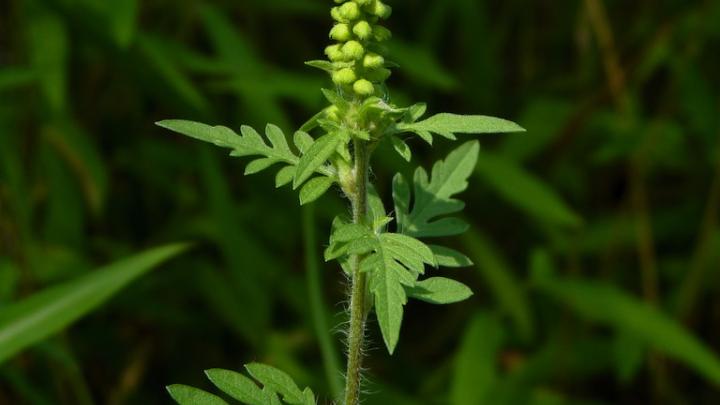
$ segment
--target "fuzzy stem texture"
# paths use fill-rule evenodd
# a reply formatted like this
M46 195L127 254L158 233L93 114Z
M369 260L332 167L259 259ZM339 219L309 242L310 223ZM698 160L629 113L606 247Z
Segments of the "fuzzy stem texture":
M350 318L348 334L348 351L344 405L357 405L359 401L362 363L362 355L365 333L366 312L365 308L366 288L366 274L360 271L360 264L361 258L358 254L351 258L352 283L350 297ZM353 172L355 185L353 194L351 198L352 204L353 222L359 224L365 223L367 216L367 204L369 161L369 149L366 141L356 140L354 144L355 164Z

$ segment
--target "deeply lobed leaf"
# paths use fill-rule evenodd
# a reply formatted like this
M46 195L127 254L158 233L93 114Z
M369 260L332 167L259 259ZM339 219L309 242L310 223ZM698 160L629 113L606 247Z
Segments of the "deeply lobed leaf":
M293 141L301 156L299 157L292 151L281 129L273 124L267 124L266 135L270 145L252 127L242 125L240 136L229 128L222 126L213 126L185 120L166 120L156 123L161 127L222 147L232 149L231 156L239 157L252 156L262 156L246 165L245 175L258 173L278 163L287 164L277 173L275 183L278 188L293 182L293 187L297 188L316 173L322 176L311 180L300 192L301 205L313 202L324 194L336 180L335 171L324 163L337 151L338 147L343 141L343 137L337 134L329 134L315 140L305 132L299 131L294 134Z
M409 185L401 175L396 175L393 182L393 195L397 217L399 231L404 234L415 237L429 237L450 236L459 234L467 230L467 225L463 222L454 218L439 218L459 211L464 208L464 203L451 197L467 189L467 180L472 173L478 158L479 144L476 140L464 144L450 153L446 159L438 162L433 167L430 180L424 168L418 168L415 172L412 199Z

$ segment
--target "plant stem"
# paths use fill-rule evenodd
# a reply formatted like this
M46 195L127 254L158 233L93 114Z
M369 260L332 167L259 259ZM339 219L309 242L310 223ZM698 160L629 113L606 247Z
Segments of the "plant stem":
M365 310L366 284L366 275L360 271L360 264L361 258L358 254L351 257L351 268L352 274L350 302L350 317L348 335L348 346L346 380L344 405L357 405L359 401L362 361L362 353L365 330L366 314ZM354 144L355 165L353 170L354 178L354 195L350 196L352 204L353 222L357 224L365 223L367 215L367 202L369 153L367 142L356 140Z

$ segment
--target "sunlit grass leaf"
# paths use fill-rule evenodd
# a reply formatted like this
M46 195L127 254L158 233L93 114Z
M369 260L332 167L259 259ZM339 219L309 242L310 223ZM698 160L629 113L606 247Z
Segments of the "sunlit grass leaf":
M180 405L228 405L226 401L215 395L194 387L180 384L175 384L167 387L167 389L171 397Z
M416 282L414 286L405 290L409 296L416 299L434 304L449 304L459 302L467 299L473 295L471 289L462 283L451 279L440 277L433 277L420 281Z
M0 311L0 362L4 361L21 350L61 330L99 306L123 287L146 272L183 251L187 246L178 244L152 249L101 268L88 275L59 286L51 287L13 304L5 307Z
M720 386L720 359L704 344L676 321L644 302L605 282L564 279L549 277L542 277L536 282L539 290L553 297L566 307L572 309L577 315L590 321L608 325L641 341L653 349L684 363L702 375L716 386Z
M464 334L459 348L455 355L453 375L451 380L450 399L452 405L472 405L492 402L488 397L498 380L498 355L503 343L505 334L501 323L494 317L485 313L479 313L471 321Z
M219 369L211 369L204 372L215 386L235 399L249 405L264 405L264 396L261 390L252 380L237 372L229 370Z
M411 123L401 123L397 125L398 132L412 132L416 133L424 138L430 138L429 134L434 133L451 140L456 140L456 134L476 134L525 132L523 128L513 122L498 118L485 116L473 115L461 115L446 113L442 113L433 116L422 121Z
M488 154L484 154L477 164L476 173L503 198L513 205L539 220L553 225L573 227L578 226L582 223L582 219L561 199L555 191L539 179L515 163L505 158Z
M464 203L451 197L467 189L467 180L474 168L478 158L479 144L476 140L464 144L451 152L445 160L437 162L433 167L430 180L426 171L422 168L416 169L414 177L414 189L411 207L410 187L401 174L396 175L393 182L393 196L399 231L404 234L416 237L427 237L448 236L460 234L467 229L467 225L458 219L445 217L446 215L458 212L464 208Z

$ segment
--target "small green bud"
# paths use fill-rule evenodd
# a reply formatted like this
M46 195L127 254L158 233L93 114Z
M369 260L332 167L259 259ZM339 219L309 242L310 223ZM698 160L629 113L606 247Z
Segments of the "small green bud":
M357 3L351 2L347 2L339 7L339 12L340 16L348 20L354 20L360 17L360 9Z
M342 51L341 45L337 44L326 47L325 52L325 53L328 57L330 61L335 62L339 61L343 61L345 57L343 52Z
M361 96L367 96L372 95L375 91L374 85L369 81L365 79L361 79L356 81L353 85L353 89L355 93Z
M368 69L373 69L383 67L385 62L384 57L375 53L369 53L364 56L363 62L363 66Z
M358 41L352 40L345 43L342 48L342 52L347 59L357 60L361 59L364 55L365 51L363 46Z
M393 36L392 35L391 31L384 27L380 26L375 26L373 30L373 35L375 40L379 42L385 41L391 38Z
M360 6L365 6L371 3L373 1L371 0L353 0Z
M339 119L339 111L340 111L338 107L334 105L331 106L325 109L326 118L333 121L338 121Z
M344 23L340 23L333 26L330 32L330 38L343 42L347 41L351 39L351 31L349 25Z
M343 85L347 85L351 84L356 81L356 75L353 69L349 68L343 68L333 73L332 77L332 81L336 84Z
M359 39L364 40L370 37L372 33L372 27L368 22L363 20L355 24L352 31Z
M381 18L385 19L391 16L392 11L391 7L383 3L379 0L377 0L369 6L369 13Z
M340 14L339 9L338 7L333 7L331 10L331 17L336 21L341 22L345 21L345 17L344 19Z
M390 77L392 73L389 69L383 68L368 70L366 73L366 77L374 82L383 82Z

